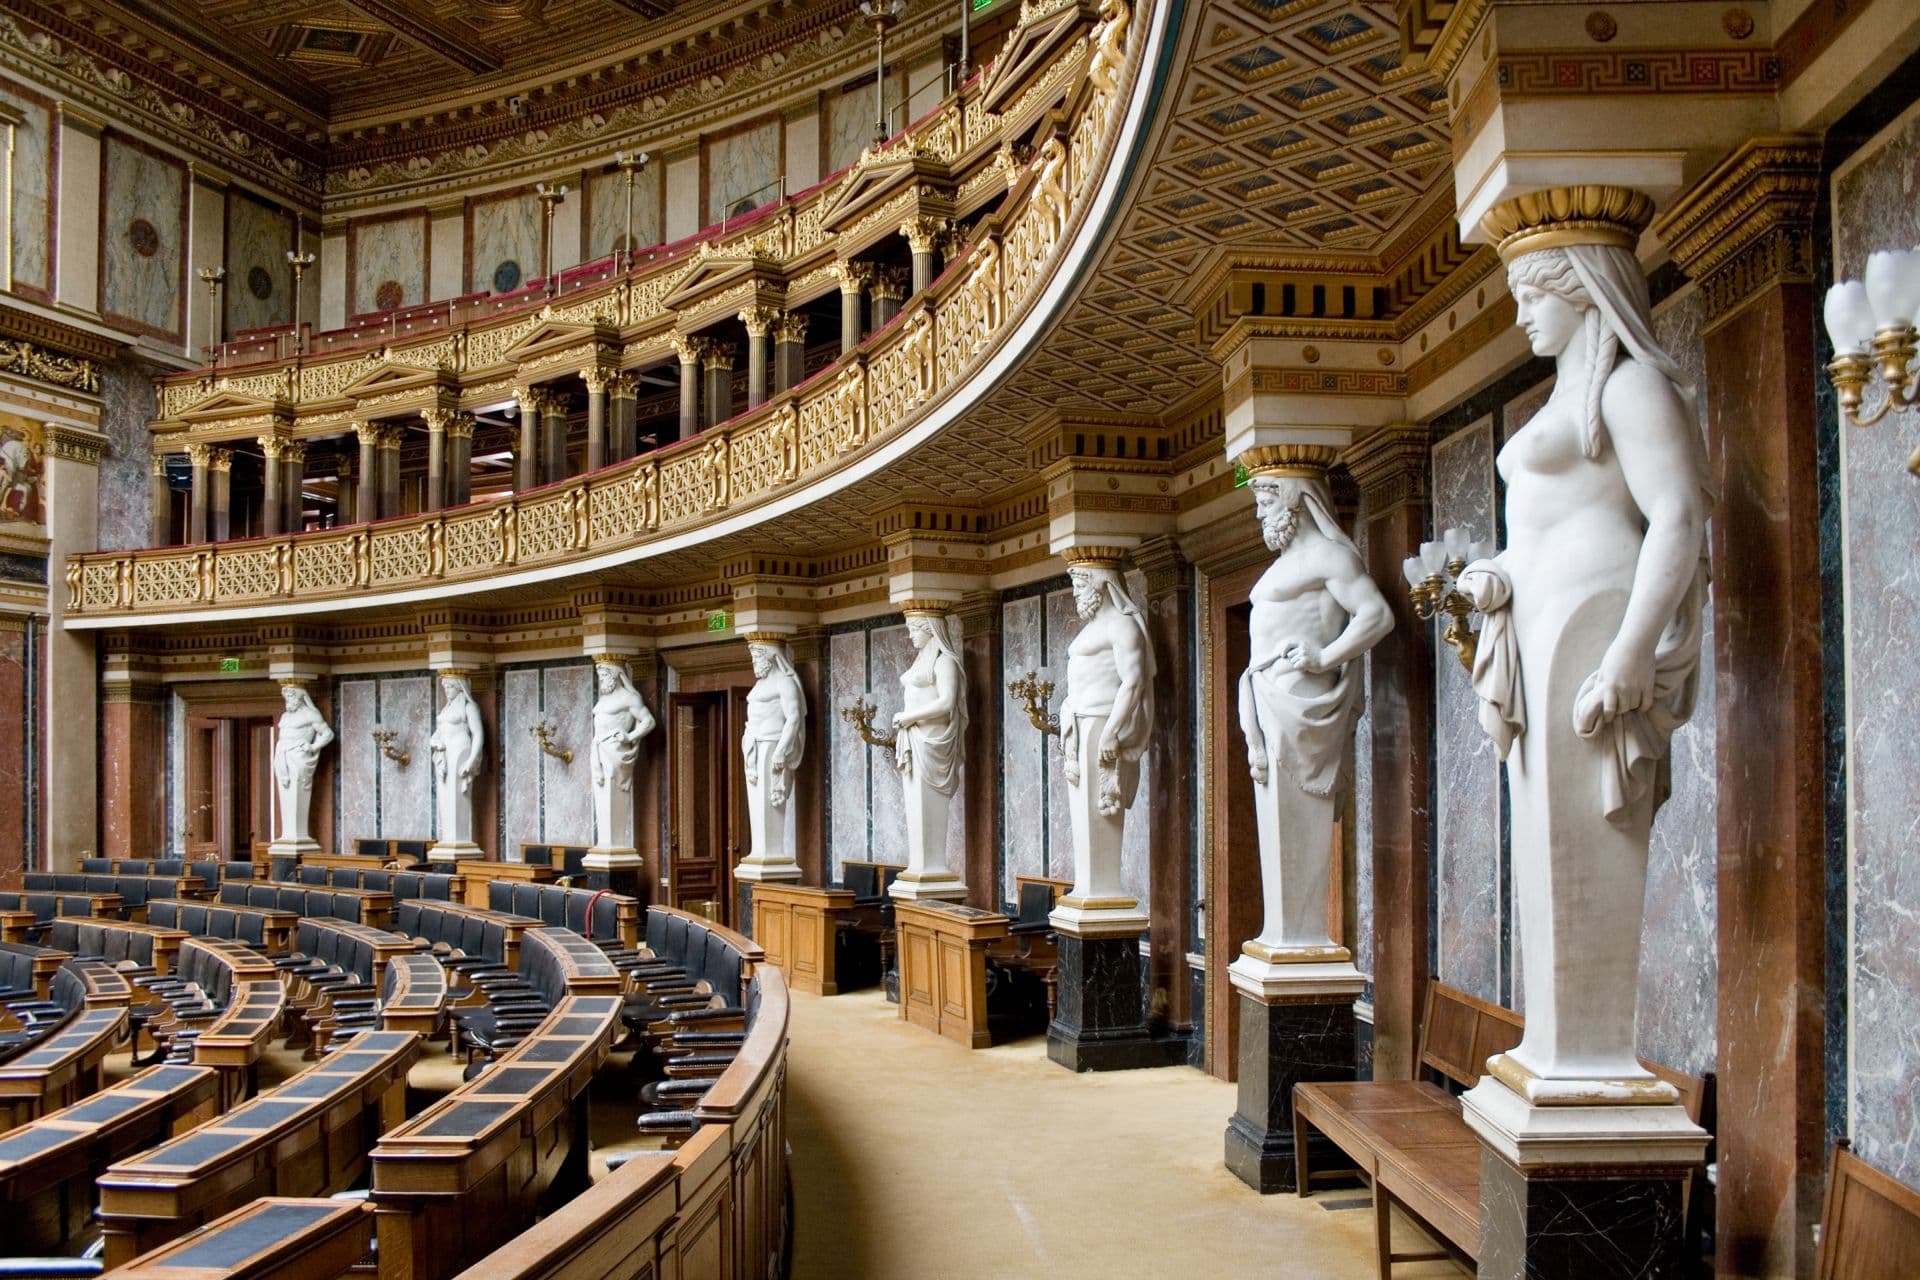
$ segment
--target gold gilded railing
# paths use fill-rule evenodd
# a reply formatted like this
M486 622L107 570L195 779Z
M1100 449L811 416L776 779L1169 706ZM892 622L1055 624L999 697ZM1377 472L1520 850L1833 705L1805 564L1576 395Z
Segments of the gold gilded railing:
M1064 49L1022 100L1067 83L1068 127L1050 137L1025 166L989 172L1012 186L1005 205L982 221L973 242L937 282L908 301L894 322L819 376L720 426L601 472L501 499L428 514L267 539L74 556L66 564L70 614L93 618L328 600L443 583L482 582L516 566L537 566L634 548L659 535L699 526L836 471L861 452L907 429L926 407L956 389L1033 302L1050 276L1049 262L1083 209L1122 95L1095 87L1118 79L1100 60L1126 57L1111 38L1111 15ZM525 330L518 326L442 337L438 354L472 368L498 359ZM299 397L336 395L367 367L353 360L349 378L336 365L300 366ZM627 280L612 291L552 308L586 318L615 298L627 309L662 281ZM286 397L296 373L291 368L225 380L226 390ZM958 149L982 111L957 111L932 123ZM808 221L803 212L757 234L796 234ZM427 355L412 349L389 352L394 363L417 364ZM179 406L168 399L187 384L163 389L162 416ZM1054 3L1028 9L1043 14L1063 7Z

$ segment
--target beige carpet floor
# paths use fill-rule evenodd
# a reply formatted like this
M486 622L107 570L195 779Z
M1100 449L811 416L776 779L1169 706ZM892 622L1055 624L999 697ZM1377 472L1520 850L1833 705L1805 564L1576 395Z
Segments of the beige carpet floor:
M1075 1075L1049 1061L1041 1038L972 1053L902 1021L876 990L829 998L795 995L787 1094L796 1215L795 1280L934 1280L946 1277L1153 1278L1286 1277L1369 1280L1376 1276L1370 1207L1364 1188L1332 1187L1309 1198L1258 1195L1229 1173L1223 1163L1224 1130L1235 1104L1234 1087L1187 1068ZM1466 1275L1449 1262L1397 1265L1396 1280ZM1402 1220L1395 1225L1397 1249L1425 1248L1417 1230Z

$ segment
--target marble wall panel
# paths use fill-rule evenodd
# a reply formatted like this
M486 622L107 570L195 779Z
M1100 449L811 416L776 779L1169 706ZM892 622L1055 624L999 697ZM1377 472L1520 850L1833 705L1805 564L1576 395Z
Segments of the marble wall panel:
M378 723L377 688L373 679L354 679L339 681L334 700L337 795L334 810L336 817L335 849L350 849L357 838L380 836L378 800L378 751L370 735Z
M857 161L861 150L870 143L874 127L875 110L871 84L853 90L827 96L823 114L825 133L825 162L823 169L826 174L836 173Z
M1373 973L1373 909L1372 816L1373 795L1371 714L1365 700L1357 723L1351 757L1351 785L1349 790L1353 831L1355 906L1351 943L1356 967L1370 979ZM1355 541L1364 564L1368 554L1368 521L1363 518L1355 520ZM1368 698L1371 687L1370 655L1362 655L1362 699ZM1399 584L1380 584L1383 590L1395 590Z
M831 634L828 639L828 707L816 709L816 715L825 721L829 756L828 771L830 822L829 841L830 877L838 882L840 866L846 859L868 860L870 803L868 793L868 763L866 746L839 713L866 692L866 631L850 630Z
M1508 402L1501 410L1501 438L1503 442L1511 437L1544 406L1552 391L1555 379L1549 378Z
M11 265L14 288L46 293L51 290L50 232L51 190L53 167L52 114L46 101L8 85L0 85L0 101L19 113L22 121L14 127L11 179L13 199L11 238Z
M543 712L554 726L557 744L575 751L571 764L549 755L541 755L543 818L543 840L553 844L590 845L595 837L590 755L586 748L591 736L591 708L596 695L591 662L548 667L543 670ZM651 737L643 743L642 751L658 749L660 744Z
M542 210L532 192L511 196L470 202L469 265L468 291L510 292L542 275Z
M518 859L521 844L543 842L541 831L541 754L529 730L542 719L540 669L533 667L508 668L503 674L500 742L496 759L500 761L499 777L503 856Z
M589 179L587 195L588 217L587 241L583 251L583 260L598 260L610 256L627 232L626 177L617 171L611 174L596 174ZM634 246L641 250L662 242L662 165L657 159L635 176L632 206Z
M102 404L100 427L110 444L98 467L96 549L109 551L145 547L149 542L152 529L151 437L148 426L156 405L151 377L132 366L117 362L99 364Z
M707 147L707 204L704 221L709 225L780 199L779 181L782 173L782 126L777 115L744 130L711 140Z
M355 315L423 302L426 297L428 274L428 219L411 214L389 219L358 222L350 225L350 313Z
M435 834L432 792L432 764L427 745L433 730L434 694L430 680L425 676L383 677L379 682L378 726L395 731L394 746L410 757L406 767L382 757L377 761L380 772L380 835L392 838L422 839Z
M100 305L102 313L132 324L151 336L178 341L184 330L184 247L187 171L183 165L109 133L103 141L103 203Z
M291 319L291 279L284 255L292 245L292 223L285 212L237 189L228 190L225 264L229 275L222 296L226 311L226 330L229 335L252 329L288 323Z
M182 856L186 846L187 815L186 810L186 745L184 728L188 714L185 700L176 693L167 699L166 745L169 788L167 799L167 851L169 856Z
M1065 779L1061 771L1060 738L1050 736L1046 741L1047 809L1045 856L1046 875L1063 879L1072 879L1072 833ZM1081 626L1069 589L1063 587L1044 596L1043 611L1045 674L1056 686L1055 712L1067 691L1068 647Z
M891 752L869 747L867 751L872 801L872 847L875 860L902 863L907 860L906 827L903 785ZM872 628L868 631L869 699L879 708L874 721L883 733L890 730L893 716L903 707L903 696L899 677L913 661L913 652L904 624Z
M1045 875L1045 770L1051 761L1051 740L1033 730L1018 701L1005 691L1006 684L1043 665L1042 596L1026 596L1005 601L1002 607L1001 742L1003 848L1002 853L1002 891L1009 893L1016 877Z
M1487 1000L1501 1001L1503 964L1502 837L1500 825L1498 761L1492 743L1476 722L1477 705L1467 673L1448 646L1436 643L1435 769L1437 798L1435 886L1440 980ZM1435 528L1464 527L1477 539L1489 539L1494 532L1494 423L1488 417L1450 436L1433 447Z
M1912 570L1913 549L1920 544L1920 503L1905 462L1916 436L1913 414L1894 415L1872 430L1838 426L1845 602L1847 895L1848 1123L1856 1152L1866 1161L1909 1183L1920 1182L1920 861L1913 854L1914 816L1920 809L1920 686L1913 680L1920 581ZM1836 174L1833 192L1833 271L1838 278L1860 278L1869 251L1920 243L1920 205L1913 196L1920 172L1920 107L1913 108L1866 145Z
M1670 748L1671 794L1656 816L1650 846L1639 990L1637 1042L1643 1057L1696 1074L1714 1069L1716 1056L1717 980L1717 854L1715 684L1713 677L1713 610L1708 604L1702 643L1702 672L1692 718L1674 734ZM1690 290L1667 302L1656 314L1655 334L1697 387L1705 381L1705 360L1701 337L1704 310L1697 291Z

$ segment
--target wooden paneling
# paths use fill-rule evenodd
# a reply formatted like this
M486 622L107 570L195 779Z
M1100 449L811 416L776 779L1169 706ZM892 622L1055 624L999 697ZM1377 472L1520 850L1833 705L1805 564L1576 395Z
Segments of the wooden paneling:
M970 1048L984 1048L990 1043L986 1002L986 952L991 941L1006 937L1010 920L1002 914L949 903L898 901L895 910L899 941L900 1017Z

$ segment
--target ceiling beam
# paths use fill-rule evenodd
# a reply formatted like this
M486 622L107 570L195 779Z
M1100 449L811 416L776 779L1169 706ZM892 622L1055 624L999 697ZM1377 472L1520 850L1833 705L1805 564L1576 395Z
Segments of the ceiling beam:
M498 52L412 10L400 0L346 0L350 6L422 48L475 74L484 74L499 70L505 62Z
M655 18L666 15L673 8L673 0L608 0L614 7L629 11L644 17Z

